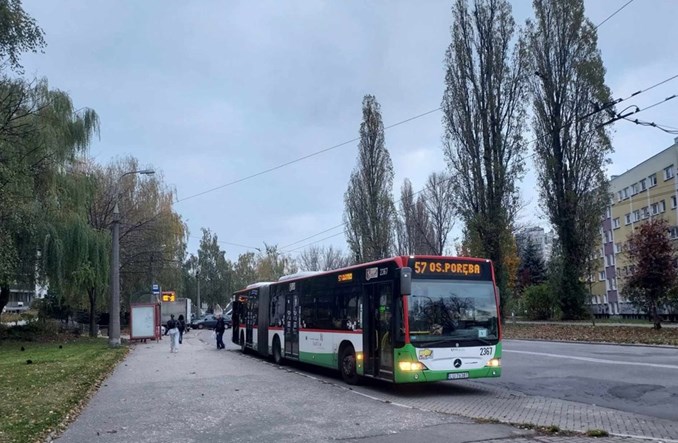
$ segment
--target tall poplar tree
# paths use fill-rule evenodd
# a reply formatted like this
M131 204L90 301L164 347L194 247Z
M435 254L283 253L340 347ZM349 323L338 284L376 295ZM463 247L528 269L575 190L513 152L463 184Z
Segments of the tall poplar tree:
M523 39L516 37L516 27L509 2L505 0L474 0L472 6L465 0L455 0L452 8L453 22L451 29L452 41L446 53L446 88L442 104L444 114L445 140L444 150L452 175L448 186L455 191L457 212L464 223L464 231L474 249L470 251L473 255L480 255L493 260L502 299L502 310L506 305L508 276L504 265L510 231L519 203L517 181L524 173L524 156L526 145L523 138L527 90L525 81L526 61Z
M527 23L528 47L532 73L530 84L534 113L532 126L536 137L535 150L541 202L556 231L564 265L559 275L554 277L563 318L570 319L584 316L586 293L583 281L586 273L586 258L591 255L600 226L600 218L609 200L608 185L604 171L606 160L612 149L606 128L598 126L606 120L605 112L596 112L596 107L610 103L610 92L604 81L605 70L597 44L597 35L594 25L585 17L583 0L561 0L557 1L533 0L535 19Z
M346 236L353 260L361 262L385 258L394 250L394 203L391 195L394 175L391 158L384 142L384 131L379 104L373 95L365 95L362 104L363 120L360 127L360 138L357 164L351 175L348 187L344 197L345 203L344 220L346 224Z
M435 254L430 245L435 236L433 232L428 212L421 194L415 201L411 183L409 179L405 179L401 189L401 197L399 207L398 216L396 221L397 225L396 229L398 254L402 255L421 254Z

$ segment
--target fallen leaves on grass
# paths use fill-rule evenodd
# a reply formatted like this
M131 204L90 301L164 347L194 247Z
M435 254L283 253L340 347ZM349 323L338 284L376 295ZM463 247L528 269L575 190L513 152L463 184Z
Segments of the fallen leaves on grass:
M549 324L507 323L503 329L504 338L510 339L542 340L584 342L595 342L664 345L678 346L678 328L664 328L658 331L648 327L622 326L603 326L560 324Z

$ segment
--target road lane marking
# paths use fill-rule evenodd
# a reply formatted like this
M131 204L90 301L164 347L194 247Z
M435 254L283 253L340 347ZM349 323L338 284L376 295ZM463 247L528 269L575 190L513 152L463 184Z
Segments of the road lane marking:
M557 358L586 361L588 362L603 363L621 365L642 366L672 369L678 369L678 365L647 363L626 361L610 360L586 357L578 357L565 355L546 353L528 351L508 350L505 349L501 352L508 353L515 353L535 355Z

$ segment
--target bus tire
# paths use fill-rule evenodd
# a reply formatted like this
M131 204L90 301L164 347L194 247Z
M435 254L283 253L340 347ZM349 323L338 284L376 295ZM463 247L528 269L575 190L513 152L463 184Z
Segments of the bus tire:
M342 378L347 384L352 385L358 384L358 376L356 366L356 361L355 352L353 346L349 345L343 348L340 355L339 364L339 368Z
M273 359L274 363L278 365L283 365L284 361L284 359L282 355L280 341L279 337L275 334L273 341L272 351Z
M244 354L248 353L247 352L247 350L245 342L245 337L244 332L241 332L240 335L240 340L241 352Z

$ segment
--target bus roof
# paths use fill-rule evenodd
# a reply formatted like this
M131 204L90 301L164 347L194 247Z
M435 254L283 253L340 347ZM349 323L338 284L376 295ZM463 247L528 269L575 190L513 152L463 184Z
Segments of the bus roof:
M323 271L302 271L296 273L282 276L277 280L280 281L284 281L296 279L314 275L317 275L323 273Z
M365 266L381 264L388 262L395 262L400 268L407 266L409 259L413 258L430 259L454 259L473 262L491 262L491 260L484 258L457 256L420 255L404 255L402 256L393 256L379 260L351 265L346 267L323 271L303 271L293 274L283 276L279 278L278 282L299 280L310 276L334 273L335 272L341 272L350 270ZM277 283L275 282L258 282L249 285L242 289L234 292L239 292L244 290Z

